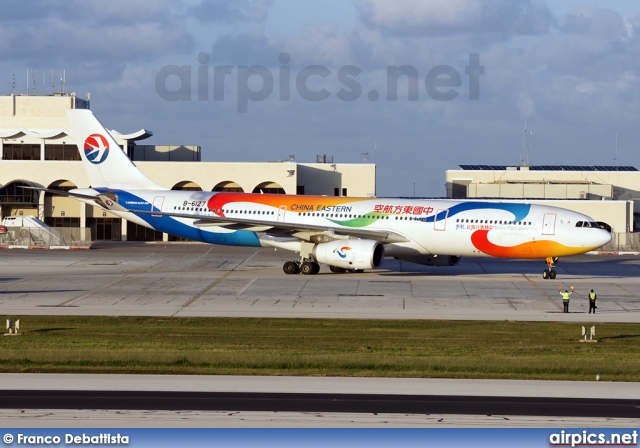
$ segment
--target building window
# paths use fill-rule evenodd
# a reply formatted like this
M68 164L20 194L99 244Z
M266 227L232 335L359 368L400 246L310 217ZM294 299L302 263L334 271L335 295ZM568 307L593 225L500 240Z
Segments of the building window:
M91 228L91 236L94 241L121 241L121 218L87 218L87 226Z
M80 228L80 218L68 217L45 217L45 223L51 227L67 227Z
M45 144L45 160L56 160L77 161L81 160L80 157L79 151L76 145L70 144Z
M39 194L38 191L26 188L19 188L22 186L33 186L33 184L19 181L15 181L8 184L1 188L0 189L0 203L4 205L19 204L29 204L37 207Z
M261 187L263 188L256 187L253 191L253 193L275 194L286 194L283 188L271 187Z
M40 144L3 144L3 160L40 160Z
M159 231L148 228L129 221L127 223L127 241L163 241L163 233Z

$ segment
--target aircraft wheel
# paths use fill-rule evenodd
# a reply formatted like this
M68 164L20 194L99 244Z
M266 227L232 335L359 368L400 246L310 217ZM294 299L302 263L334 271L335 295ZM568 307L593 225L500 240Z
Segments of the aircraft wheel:
M320 271L320 267L319 263L315 262L312 263L313 267L313 271L312 274L314 275L319 273Z
M300 272L305 275L312 275L317 273L316 269L316 265L319 272L319 265L316 264L318 263L310 262L303 262L300 266Z
M346 270L347 269L335 266L330 266L330 271L334 273L344 273Z
M556 279L556 272L555 270L551 270L550 273L550 279Z
M543 271L543 279L549 279L550 277L550 271L547 269Z
M283 264L283 271L287 274L297 274L301 271L300 270L298 266L297 263L296 263L292 261L289 261Z

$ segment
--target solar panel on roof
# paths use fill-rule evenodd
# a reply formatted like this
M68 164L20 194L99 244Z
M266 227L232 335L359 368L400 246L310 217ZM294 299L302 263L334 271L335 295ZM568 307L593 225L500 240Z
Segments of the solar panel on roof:
M601 171L605 172L616 171L638 171L638 169L632 166L589 166L567 165L537 165L528 167L530 171ZM507 170L508 166L502 165L459 165L460 168L464 170L498 171L503 171Z

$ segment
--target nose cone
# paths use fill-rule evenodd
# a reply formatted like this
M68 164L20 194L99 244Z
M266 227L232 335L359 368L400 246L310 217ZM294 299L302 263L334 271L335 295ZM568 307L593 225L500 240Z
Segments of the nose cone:
M603 246L611 241L612 237L612 236L607 230L603 229L597 229L593 236L592 235L593 240L593 244L595 247L599 247Z

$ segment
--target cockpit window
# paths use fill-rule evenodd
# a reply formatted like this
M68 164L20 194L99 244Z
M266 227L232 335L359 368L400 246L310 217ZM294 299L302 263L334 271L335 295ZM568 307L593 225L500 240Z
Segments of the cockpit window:
M576 227L583 227L600 228L602 227L595 222L581 221L580 221L576 223Z

